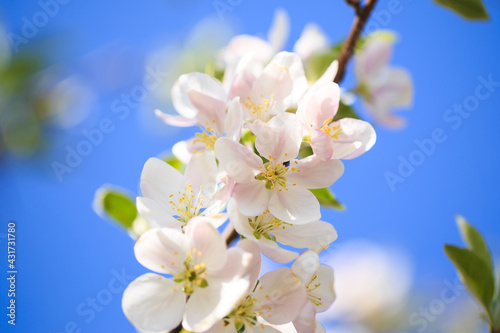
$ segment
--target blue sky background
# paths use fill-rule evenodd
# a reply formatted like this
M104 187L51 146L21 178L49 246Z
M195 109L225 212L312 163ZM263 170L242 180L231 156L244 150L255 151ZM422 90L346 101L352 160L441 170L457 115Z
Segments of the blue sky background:
M107 182L136 192L141 170L147 159L169 149L175 142L188 137L188 133L164 126L161 134L145 127L140 115L143 107L131 109L131 114L121 121L111 110L111 102L141 83L145 60L152 52L169 43L182 42L197 23L208 16L219 19L211 1L187 0L112 1L72 0L60 7L58 12L26 47L53 36L58 38L50 52L51 64L63 64L99 87L109 63L89 72L88 59L111 44L123 46L126 51L119 53L123 62L114 74L123 75L121 84L115 89L100 89L98 105L84 122L68 131L52 130L51 144L41 153L26 159L8 156L0 160L0 234L6 233L9 220L17 220L18 320L15 330L7 328L4 310L0 311L0 329L9 332L71 332L75 326L85 332L135 332L121 311L121 284L114 276L124 273L130 279L147 271L135 261L132 240L116 226L103 220L94 213L91 206L95 190ZM415 87L415 100L411 110L402 112L409 125L402 131L378 129L377 145L361 158L346 162L346 173L332 188L348 209L342 213L324 210L323 219L333 223L340 236L336 246L353 239L362 238L401 248L412 258L415 274L415 290L426 288L440 290L444 279L453 279L456 274L441 249L444 243L461 243L453 216L459 212L475 224L485 236L495 257L500 260L500 184L499 163L500 85L454 130L443 118L445 111L474 94L480 76L500 82L500 15L500 5L494 0L485 1L492 18L488 23L470 23L428 1L400 0L402 12L378 23L383 28L397 30L399 37L392 63L410 69ZM289 12L292 24L289 51L306 23L316 21L334 42L348 34L353 18L352 10L341 1L311 1L307 2L244 0L224 17L224 21L233 24L237 33L266 34L275 8L282 7ZM69 174L60 183L51 168L52 161L64 161L67 145L74 148L84 137L81 131L94 129L103 118L110 118L116 128ZM396 184L392 192L384 176L387 171L397 173L400 155L407 159L417 147L414 141L428 139L435 128L441 128L447 137L403 183ZM7 31L20 34L24 17L30 18L41 9L37 1L11 2L1 1L1 16ZM89 311L88 300L99 296L109 302L98 310ZM6 306L6 283L1 278L0 310ZM5 277L6 253L5 260L0 257L0 277ZM387 8L388 1L381 0L374 13ZM347 88L352 86L352 76L344 81ZM3 254L5 240L0 238Z

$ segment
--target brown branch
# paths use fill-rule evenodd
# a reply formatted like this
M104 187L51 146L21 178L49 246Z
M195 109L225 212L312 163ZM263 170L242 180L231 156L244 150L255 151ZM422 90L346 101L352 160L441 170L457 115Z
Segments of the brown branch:
M234 227L230 224L228 224L228 225L224 231L222 236L226 242L227 246L228 246L234 241L238 238L239 234L235 231Z
M354 8L356 12L356 16L351 30L349 35L342 48L338 61L338 70L336 76L334 80L335 83L340 83L345 75L345 70L348 63L354 52L354 49L364 27L377 1L378 0L367 0L366 4L362 8L358 0L346 0L347 3Z

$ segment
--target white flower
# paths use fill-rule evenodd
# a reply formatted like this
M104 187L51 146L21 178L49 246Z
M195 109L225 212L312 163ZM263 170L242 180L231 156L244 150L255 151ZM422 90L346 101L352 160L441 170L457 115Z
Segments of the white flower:
M277 218L288 223L303 224L319 220L321 216L319 203L316 198L308 189L324 188L330 186L342 175L344 168L342 162L335 160L322 161L314 155L300 160L294 160L299 152L302 136L299 124L294 114L282 113L257 129L255 146L260 155L269 160L264 163L262 159L247 147L225 138L219 139L215 145L215 153L219 161L219 166L237 183L233 192L233 197L237 201L240 212L247 216L257 216L268 209Z
M404 119L396 116L392 113L392 109L398 107L407 107L411 105L413 97L413 87L411 77L407 70L400 68L390 67L388 63L392 53L392 49L395 38L394 33L382 31L371 35L361 51L356 56L356 73L360 84L357 90L363 98L368 109L373 115L376 121L387 126L398 127L404 125Z
M141 188L143 197L137 197L137 207L139 212L149 225L153 227L166 227L179 229L184 226L194 217L201 215L213 216L217 227L226 220L225 214L219 214L225 204L211 198L217 190L217 166L213 154L207 152L194 155L186 168L184 175L164 161L151 157L145 164L141 177Z
M182 322L183 327L193 332L202 332L210 328L214 323L228 315L245 293L249 285L248 269L252 255L237 247L227 250L225 243L217 231L206 218L198 217L191 222L184 234L177 230L166 228L154 228L143 234L136 243L135 252L137 260L145 267L159 273L173 275L172 279L148 272L131 283L124 292L122 303L123 311L132 324L141 330L155 332L172 330Z
M319 81L309 89L301 100L297 112L297 116L310 136L311 147L316 155L323 160L334 159L351 159L357 157L370 149L374 144L376 140L376 133L372 126L368 123L361 120L349 118L345 118L334 122L333 120L339 108L340 90L336 83L325 81Z
M331 243L337 239L337 233L332 225L326 222L321 221L317 221L301 225L296 225L285 222L275 217L267 210L258 216L247 217L239 213L236 202L232 199L228 205L228 212L230 220L236 231L247 239L251 239L258 243L261 252L273 260L280 263L287 263L297 258L298 254L280 247L277 243L292 246L298 248L306 248L318 252L327 248Z
M307 62L313 56L320 53L324 52L328 50L329 44L328 39L326 35L319 26L313 23L308 23L304 28L299 39L296 42L293 49L295 53L299 55L304 62Z
M308 249L296 260L292 266L292 271L300 280L306 290L309 301L306 303L299 316L293 323L298 333L313 333L317 331L317 327L316 313L328 310L335 300L336 296L334 289L334 274L332 268L328 266L321 265L317 253Z

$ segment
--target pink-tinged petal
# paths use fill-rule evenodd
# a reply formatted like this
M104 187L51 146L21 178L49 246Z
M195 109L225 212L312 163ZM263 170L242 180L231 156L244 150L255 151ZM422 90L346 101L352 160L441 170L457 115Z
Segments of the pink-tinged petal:
M334 273L332 268L322 264L316 274L316 278L312 281L311 286L318 286L317 288L309 292L309 296L317 300L318 298L322 300L316 306L316 312L322 312L328 310L335 300L336 296L334 289Z
M307 189L300 187L289 187L288 190L278 191L279 190L274 190L269 201L269 210L274 216L283 221L294 224L303 224L319 220L321 216L319 203L315 196Z
M177 192L182 186L184 178L180 172L162 160L155 158L150 158L145 164L141 176L141 189L144 196L152 199L158 202L167 203L171 200L170 195Z
M272 63L275 63L284 66L288 69L293 82L293 88L290 96L285 99L284 103L286 108L293 106L296 106L299 100L304 94L309 87L309 85L305 75L303 66L302 62L300 58L297 54L288 52L280 52L272 58Z
M238 246L228 249L226 253L226 260L223 266L221 266L218 270L211 272L208 278L216 283L228 283L234 280L242 279L250 280L250 275L254 273L250 270L256 268L260 270L260 253L257 247L256 257L253 256L254 253L248 252L237 244ZM255 263L259 263L259 267L252 267ZM241 294L246 294L243 290Z
M194 126L197 124L197 120L193 118L186 118L182 116L174 115L167 114L162 112L159 110L155 110L155 115L169 125L179 127L189 127Z
M287 250L279 246L275 241L269 240L265 238L262 238L258 240L259 247L262 253L274 261L278 263L288 263L296 259L299 255L295 252Z
M245 332L252 333L282 333L282 332L270 326L263 324L257 324L259 325L252 326L248 326L248 329L246 326Z
M402 68L384 67L379 73L376 79L375 83L373 83L371 88L372 98L378 103L392 107L407 107L411 105L413 98L413 85L411 77L408 71Z
M329 44L326 34L323 32L319 26L313 23L308 23L304 28L299 39L295 42L293 49L294 53L298 54L303 61L307 62L313 55L327 51Z
M257 57L259 56L249 53L242 57L237 63L227 66L224 76L224 87L229 93L228 98L232 99L236 97L250 96L253 84L256 78L262 71L264 62Z
M252 98L256 104L262 97L265 98L271 98L272 94L275 101L280 101L291 94L293 87L293 83L291 75L287 67L273 62L270 62L263 70L261 74L254 83L252 89Z
M351 152L346 155L338 157L336 158L351 159L361 155L372 148L376 141L376 133L372 126L367 122L361 120L349 118L344 118L334 123L334 125L339 125L342 132L338 140L332 140L335 151L341 151L354 143L359 142L360 146L356 150Z
M171 210L159 203L149 198L141 197L137 197L136 202L137 209L139 213L146 221L151 227L165 227L169 228L180 229L184 224L171 216Z
M226 244L217 230L210 222L210 218L204 217L195 217L189 221L188 225L185 229L185 235L189 240L192 259L193 264L198 264L205 263L207 268L207 272L218 270L224 265L226 258Z
M196 117L199 123L203 126L208 130L214 130L218 135L222 135L224 129L224 125L226 114L226 105L225 100L219 100L194 90L188 92L188 97L193 106L199 111Z
M393 128L400 128L405 126L406 125L406 121L404 118L395 116L393 115L388 115L383 117L377 118L377 122L382 125Z
M274 52L281 50L284 48L288 39L290 31L290 19L287 12L282 9L277 9L274 14L273 21L267 35L268 40Z
M274 163L280 163L294 159L298 155L302 139L302 128L295 115L290 113L282 113L273 118L264 126L258 130L255 146L257 150L260 154Z
M250 225L248 217L240 213L236 201L233 199L229 201L227 209L229 216L231 224L238 233L246 238L255 238L253 234L254 230Z
M291 268L293 273L298 277L303 285L306 286L311 280L320 268L320 261L317 253L311 250L308 250L303 252L300 256L294 263Z
M124 292L122 300L122 307L125 315L134 326L144 331L156 332L170 331L179 325L183 317L185 306L185 296L180 287L173 281L152 273L148 273L139 277L135 280L131 282Z
M321 128L327 120L334 118L338 110L340 98L340 90L337 84L333 82L324 81L310 88L301 100L298 107L297 114L299 121L306 125L311 125L315 128Z
M393 43L384 40L374 39L375 40L370 40L366 43L364 48L356 57L357 63L356 68L356 72L361 79L364 77L369 77L377 74L380 69L387 64L392 54L392 49Z
M212 152L204 152L202 153L197 153L193 155L185 170L185 186L192 185L191 190L194 190L194 196L196 197L201 194L209 198L215 193L217 186L217 166L215 158Z
M305 290L300 281L292 272L289 268L284 267L270 272L261 277L259 284L255 293L256 302L255 307L261 309L263 319L272 324L279 325L288 323L296 318L307 301Z
M208 215L212 215L222 211L231 197L234 190L236 184L233 179L226 175L222 178L221 182L224 184L222 186L213 197L210 206L205 209L204 213Z
M262 160L252 151L248 148L228 138L221 138L216 141L214 150L220 166L222 170L225 170L232 179L239 183L243 183L251 181L259 172L259 169L262 165Z
M251 261L248 266L243 276L247 276L249 281L249 288L246 294L250 293L253 289L259 277L262 263L262 257L258 246L255 242L248 239L242 239L237 245L237 247L248 253L252 255Z
M298 333L315 333L316 327L316 310L314 304L307 301L299 315L293 322L293 324L297 332Z
M300 160L294 165L290 164L298 170L287 173L287 179L288 183L296 184L299 186L311 189L316 189L328 187L330 186L341 177L344 171L344 167L341 161L337 160L331 160L323 161L316 156L312 155L308 157Z
M240 102L240 98L236 97L229 103L227 115L225 121L225 128L226 136L237 142L240 141L243 124L244 123L243 112L242 106Z
M316 329L314 333L326 333L326 330L325 329L317 319L316 322Z
M177 83L172 90L172 101L177 111L183 116L187 118L194 118L201 115L212 121L219 111L220 105L226 101L226 95L220 82L208 75L203 73L190 73L180 76ZM215 103L215 106L209 105L204 105L202 101L209 101Z
M269 195L268 191L265 187L265 182L254 179L247 183L243 183L237 184L233 192L233 198L237 201L239 210L243 215L250 216L257 216L263 212L267 210L269 201Z
M148 269L161 273L172 274L183 269L189 247L187 239L179 230L167 228L155 228L147 231L138 239L135 245L134 250L138 262Z
M213 313L218 304L221 300L221 285L209 285L209 286L205 288L197 288L187 301L186 307L182 324L183 327L189 331L202 332L206 331L214 324L224 317L216 318Z
M234 333L235 331L235 327L233 323L226 325L226 324L223 320L219 320L208 330L205 332L203 333Z
M321 221L317 221L302 225L285 226L285 229L277 230L274 233L277 239L277 241L283 244L293 246L297 248L306 248L318 252L328 248L330 244L338 238L337 233L334 227L329 223Z
M311 146L313 150L314 154L324 161L329 160L332 158L334 151L334 144L331 137L324 132L318 129L311 129Z

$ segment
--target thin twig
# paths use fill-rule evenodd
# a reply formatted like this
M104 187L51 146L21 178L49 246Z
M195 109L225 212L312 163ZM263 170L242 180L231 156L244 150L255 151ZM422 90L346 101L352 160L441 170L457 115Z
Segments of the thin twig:
M345 74L345 70L348 63L354 52L354 49L364 27L377 1L378 0L368 0L363 8L357 0L345 0L348 4L355 8L356 12L356 16L351 30L349 35L342 48L338 61L338 70L334 82L338 83L341 82Z

